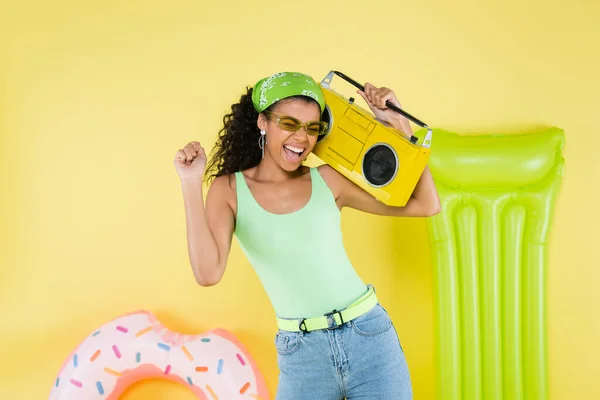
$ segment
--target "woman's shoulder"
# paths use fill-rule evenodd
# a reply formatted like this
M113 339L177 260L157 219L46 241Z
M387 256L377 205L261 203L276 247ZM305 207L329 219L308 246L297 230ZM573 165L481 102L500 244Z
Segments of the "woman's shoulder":
M209 201L209 197L212 204L227 204L231 209L235 216L237 207L236 181L234 172L229 174L224 174L217 177L213 180L208 191L207 198L207 204Z
M324 174L327 175L334 173L332 172L337 172L328 164L322 164L314 168L322 175Z
M315 168L328 185L331 184L335 185L339 182L341 178L345 178L340 173L328 164L322 164Z
M227 174L224 174L217 177L213 180L210 186L210 191L211 191L220 196L227 197L228 195L235 194L236 186L236 178L235 173L231 173Z
M327 164L323 164L315 167L318 172L325 183L333 193L335 198L337 198L345 183L344 181L346 178L331 166Z

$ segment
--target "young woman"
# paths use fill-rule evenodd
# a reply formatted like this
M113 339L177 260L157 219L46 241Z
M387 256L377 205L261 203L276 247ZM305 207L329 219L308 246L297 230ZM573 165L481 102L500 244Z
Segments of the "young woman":
M401 217L430 217L440 212L440 203L429 169L425 169L408 203L403 207L388 207L326 164L312 169L302 165L326 125L320 120L325 106L323 94L317 82L303 73L282 72L260 80L232 106L231 113L224 117L224 124L209 164L200 142L192 142L176 152L174 163L181 180L185 209L189 258L196 281L203 286L217 285L224 273L234 232L241 247L256 271L276 312L278 328L275 339L280 374L276 398L280 400L297 399L322 400L355 399L412 399L412 387L405 357L392 321L378 301L373 287L363 282L349 261L344 248L340 226L340 209L348 207L374 214ZM409 121L385 106L387 99L401 107L392 90L367 83L364 92L359 92L379 120L412 135ZM204 205L202 175L212 181Z

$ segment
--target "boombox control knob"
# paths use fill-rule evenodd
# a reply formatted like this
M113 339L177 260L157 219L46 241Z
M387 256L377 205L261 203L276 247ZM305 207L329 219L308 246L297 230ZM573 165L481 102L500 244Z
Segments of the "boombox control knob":
M355 101L356 100L352 97L350 97L349 100L349 104L353 104Z

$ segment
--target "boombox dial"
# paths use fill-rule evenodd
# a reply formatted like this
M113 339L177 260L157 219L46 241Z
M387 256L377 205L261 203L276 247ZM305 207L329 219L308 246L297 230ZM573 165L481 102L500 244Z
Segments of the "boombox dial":
M325 108L321 117L321 120L328 123L328 127L326 131L318 136L317 140L317 144L318 143L324 140L329 134L332 130L334 124L333 115L329 106L329 105L326 104Z

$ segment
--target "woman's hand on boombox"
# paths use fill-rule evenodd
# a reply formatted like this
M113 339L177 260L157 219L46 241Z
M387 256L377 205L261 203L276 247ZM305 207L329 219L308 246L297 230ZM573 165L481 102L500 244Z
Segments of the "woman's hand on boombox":
M386 87L378 88L367 82L364 86L364 92L359 90L357 91L367 103L377 119L388 123L398 130L405 131L408 125L408 120L400 114L388 108L386 104L387 101L400 108L402 107L394 92L390 89ZM405 132L411 134L413 132Z

